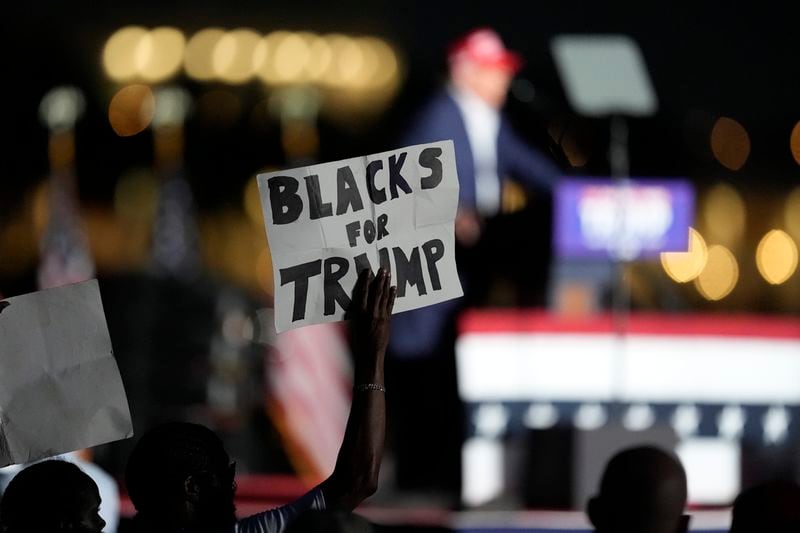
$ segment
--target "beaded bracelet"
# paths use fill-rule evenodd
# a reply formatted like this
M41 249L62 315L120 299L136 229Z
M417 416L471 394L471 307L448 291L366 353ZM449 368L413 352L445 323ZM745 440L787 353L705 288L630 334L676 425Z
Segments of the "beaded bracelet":
M386 393L386 388L382 385L371 383L367 383L365 384L361 384L355 385L354 389L356 392L375 391Z

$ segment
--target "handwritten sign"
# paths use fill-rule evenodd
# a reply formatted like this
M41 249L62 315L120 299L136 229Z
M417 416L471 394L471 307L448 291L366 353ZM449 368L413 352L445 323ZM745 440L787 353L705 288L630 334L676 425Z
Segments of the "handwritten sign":
M458 204L458 182L452 141L441 141L357 158L258 175L258 181L273 264L275 295L275 325L278 332L305 325L342 320L350 302L350 297L359 272L368 268L375 272L381 266L389 269L398 292L394 312L424 307L463 295L457 273L454 250L454 221Z

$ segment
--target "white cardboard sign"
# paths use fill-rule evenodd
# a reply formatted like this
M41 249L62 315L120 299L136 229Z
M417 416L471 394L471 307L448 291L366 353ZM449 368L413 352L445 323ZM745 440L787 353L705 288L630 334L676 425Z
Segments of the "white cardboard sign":
M133 436L132 424L127 400L117 365L113 354L97 281L92 280L7 299L0 313L0 466L28 462Z
M375 273L380 266L388 267L398 290L394 313L431 305L463 295L457 272L454 248L454 223L458 202L458 181L452 141L441 141L356 158L258 175L258 181L273 264L275 295L275 325L278 332L301 326L343 320L359 272L368 267Z

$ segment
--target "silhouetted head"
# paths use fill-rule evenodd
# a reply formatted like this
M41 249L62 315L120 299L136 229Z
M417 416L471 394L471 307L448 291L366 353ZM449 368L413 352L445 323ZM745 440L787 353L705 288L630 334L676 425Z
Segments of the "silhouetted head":
M286 533L373 533L373 528L369 521L357 515L350 512L333 510L309 510L302 513L293 521L289 525L286 530Z
M48 460L28 467L21 471L11 480L0 502L0 522L6 529L7 533L47 533L62 532L85 533L98 533L107 525L99 515L100 499L98 489L94 481L74 464L59 460Z
M800 531L800 485L790 481L771 481L743 491L734 502L731 528L730 533L795 533Z
M598 533L678 533L686 531L689 519L683 513L687 497L687 484L685 472L679 461L670 454L654 447L643 446L624 450L613 457L607 465L601 481L600 492L589 502L588 513L590 520Z
M126 468L126 483L129 495L138 512L137 521L140 527L145 529L177 527L192 527L198 530L214 531L229 528L235 523L234 484L235 465L231 463L221 440L209 429L201 425L186 423L169 423L156 427L142 436L133 449Z

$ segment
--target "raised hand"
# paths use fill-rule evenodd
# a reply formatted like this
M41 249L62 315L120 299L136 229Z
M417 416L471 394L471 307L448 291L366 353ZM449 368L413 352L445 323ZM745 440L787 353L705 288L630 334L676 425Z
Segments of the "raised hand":
M470 248L476 245L480 238L483 230L481 221L477 213L472 210L460 209L457 214L454 225L455 231L455 236L458 243L465 248Z
M352 344L355 358L354 393L350 414L334 472L321 486L329 507L351 510L377 490L385 436L386 414L384 378L384 356L388 344L391 314L396 296L396 288L391 286L391 275L382 267L374 278L368 269L361 273L355 287L348 314L351 321Z
M390 319L396 297L396 287L391 287L391 277L386 269L380 268L377 276L373 276L369 270L362 271L354 288L353 299L348 314L352 321L353 346L357 358L373 355L381 356L385 353L388 343L390 327Z

